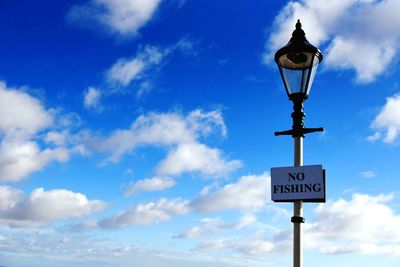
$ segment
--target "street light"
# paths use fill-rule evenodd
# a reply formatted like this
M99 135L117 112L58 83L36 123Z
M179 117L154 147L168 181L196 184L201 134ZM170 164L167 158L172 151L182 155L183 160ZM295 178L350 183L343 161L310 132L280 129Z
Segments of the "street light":
M303 139L307 133L318 132L323 131L323 128L304 128L304 120L303 103L308 97L310 90L318 65L322 61L323 56L320 50L309 43L306 37L299 19L296 24L296 28L293 32L292 37L287 45L278 50L275 55L275 60L279 68L286 91L289 98L293 103L294 112L292 113L293 123L291 130L279 132L275 132L275 136L282 135L291 135L294 140L294 166L298 167L303 165ZM294 239L293 246L293 267L302 267L302 253L301 230L301 223L304 223L302 207L302 200L296 200L294 203L294 213L292 218Z

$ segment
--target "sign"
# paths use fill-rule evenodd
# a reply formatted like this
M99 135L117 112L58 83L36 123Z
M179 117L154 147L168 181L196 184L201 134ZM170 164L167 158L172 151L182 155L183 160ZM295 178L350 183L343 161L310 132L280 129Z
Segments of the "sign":
M307 202L325 202L326 198L325 185L325 170L323 170L322 165L308 165L310 166L292 167L281 167L271 168L271 195L272 201L279 202L289 202L297 200L301 200Z

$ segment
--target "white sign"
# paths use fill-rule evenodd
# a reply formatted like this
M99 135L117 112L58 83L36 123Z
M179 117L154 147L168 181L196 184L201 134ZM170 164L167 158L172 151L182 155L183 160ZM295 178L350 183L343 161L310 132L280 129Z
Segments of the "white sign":
M325 177L322 165L309 165L311 166L291 167L281 167L271 168L271 195L272 201L280 202L287 202L297 200L302 200L308 202L325 202Z

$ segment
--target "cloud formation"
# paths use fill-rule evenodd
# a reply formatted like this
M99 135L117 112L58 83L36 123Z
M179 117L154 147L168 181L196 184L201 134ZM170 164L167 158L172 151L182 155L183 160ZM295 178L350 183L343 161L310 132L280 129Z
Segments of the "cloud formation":
M46 191L42 188L35 189L29 196L24 197L22 191L6 186L0 186L0 224L17 227L36 227L56 221L85 216L97 211L103 210L106 206L104 202L97 200L88 200L85 195L62 189L57 189Z
M65 162L69 160L69 150L61 147L57 148L48 148L41 150L38 144L32 141L18 140L11 140L3 139L0 145L0 181L8 181L15 182L20 180L32 173L40 170L52 161Z
M317 251L323 254L350 254L383 255L400 256L400 234L397 227L400 223L400 216L394 209L390 207L390 203L395 197L390 194L382 194L373 196L364 194L353 194L352 198L348 200L341 199L318 205L313 211L314 217L304 225L304 241L305 249L312 251ZM286 229L274 229L272 238L255 237L251 240L247 240L240 238L215 239L202 242L197 249L201 251L208 250L224 250L228 249L252 256L261 256L276 251L290 251L292 245L293 233L292 228ZM207 229L205 224L202 226L196 226L181 234L179 237L186 238L200 236L206 233ZM215 220L211 222L211 227L219 224Z
M363 171L358 173L359 175L360 176L364 178L372 178L377 176L378 175L376 171L374 170L366 170L368 171Z
M400 256L400 235L398 230L398 226L400 222L400 215L395 213L394 209L390 207L389 202L393 200L393 195L387 194L382 194L373 196L369 195L355 193L350 200L341 199L318 205L314 210L314 218L308 223L304 225L304 239L305 249L317 251L324 254L356 254L379 255L387 255ZM289 250L292 242L292 229L285 229L276 234L273 239L276 249L285 250Z
M169 220L175 215L180 215L187 214L189 211L188 201L180 199L175 199L171 200L165 199L161 199L156 202L152 202L144 204L140 204L134 208L126 210L116 215L102 220L98 222L98 226L102 228L125 228L134 225L147 225Z
M398 94L391 97L387 98L385 105L382 108L371 124L370 127L375 130L374 134L368 137L368 140L371 141L381 140L386 143L394 143L399 135L400 131L400 95Z
M193 227L183 232L176 236L178 238L187 238L198 237L206 235L214 234L222 230L230 230L234 229L237 230L252 225L257 222L256 216L250 215L244 215L236 222L228 223L224 222L221 218L205 218L201 220L202 225Z
M253 212L262 209L267 203L270 193L270 176L265 174L258 176L243 176L235 183L228 184L221 188L211 193L207 187L200 196L193 200L192 205L196 212L204 213L232 209L238 209L245 212Z
M106 238L92 234L71 234L67 232L45 229L35 229L33 232L25 229L0 229L0 237L1 263L5 266L18 266L17 263L23 266L38 267L44 266L61 267L71 266L71 258L73 258L73 264L80 266L91 267L105 267L109 266L118 267L124 267L134 262L136 266L146 267L165 266L166 259L169 265L179 267L185 266L196 267L205 267L203 266L216 267L222 266L229 267L265 267L265 261L247 257L237 258L230 255L218 257L218 259L208 257L192 251L185 251L177 252L171 246L171 253L166 253L165 249L149 248L149 244L139 244L129 238L125 241L115 243L115 239ZM37 256L40 251L40 257ZM18 257L14 256L18 253Z
M130 128L117 130L112 133L108 137L88 136L83 137L83 141L89 150L100 152L110 153L112 155L106 159L106 162L118 162L121 157L131 152L138 147L149 146L159 146L167 148L170 151L166 159L160 162L157 169L157 173L162 176L175 175L179 175L185 172L199 172L206 176L217 177L226 175L240 166L239 160L225 160L221 151L217 149L208 147L199 140L219 130L222 136L226 136L226 128L220 111L216 110L208 112L201 110L195 110L184 116L178 112L162 113L152 113L141 115L132 123Z
M61 125L63 120L62 116L57 117L56 111L51 109L46 109L41 101L27 93L27 88L16 88L8 87L5 82L0 82L0 116L2 119L0 122L0 131L1 135L0 144L0 181L9 181L16 182L41 169L52 161L64 162L69 159L70 149L65 146L65 143L61 143L61 136L67 133L62 134L58 131L51 130L57 126L62 129L69 126ZM42 148L39 141L42 137L49 146ZM56 122L58 118L59 122Z
M84 107L96 111L100 111L105 107L99 102L103 99L114 94L130 92L136 92L136 96L138 99L153 89L153 82L152 80L159 69L161 69L165 62L165 58L176 48L170 47L163 48L155 46L147 45L140 48L134 56L117 59L115 63L105 71L104 84L100 87L89 86L84 95L83 102Z
M163 59L172 51L168 48L163 49L159 47L147 45L136 54L135 57L129 58L121 58L116 61L111 68L107 71L106 78L108 83L112 86L114 91L128 86L135 81L140 83L144 83L147 81L146 79L150 72L154 71L155 68L163 63Z
M72 6L67 15L67 19L75 23L75 24L85 26L86 23L96 23L105 27L110 33L121 36L131 37L137 35L139 30L150 21L160 4L162 0L89 0L86 4Z
M150 178L137 181L133 183L131 183L125 188L123 192L124 196L131 196L136 194L141 191L161 191L172 187L175 185L175 181L172 178L168 177L152 177L154 178Z
M222 188L214 192L209 193L207 188L196 198L192 201L179 198L171 199L162 198L156 201L140 204L122 211L110 217L97 221L90 221L71 227L76 230L99 228L124 228L136 225L148 225L171 220L174 216L192 213L204 213L227 210L236 210L245 213L237 222L227 223L218 218L214 219L202 219L203 225L194 227L178 235L179 238L185 238L197 236L224 229L240 229L256 223L257 219L249 213L258 211L266 205L270 189L270 177L265 174L258 176L246 176L242 177L235 183L227 184ZM164 187L169 181L155 177L151 179L145 179L133 184L126 192L134 194L140 190L157 190Z
M248 256L264 256L269 253L273 251L275 247L273 243L270 241L258 238L253 240L217 240L207 241L200 244L197 249L200 251L218 250L227 249L233 250L239 252Z
M305 237L310 241L306 243L313 248L319 248L322 253L334 254L351 253L374 254L385 254L400 255L400 234L398 230L398 225L400 225L400 217L387 203L393 200L393 195L380 195L372 196L361 194L354 194L351 200L347 201L342 199L324 205L320 205L316 208L314 221L306 231Z
M197 56L197 51L198 41L192 39L188 37L182 37L177 43L166 46L144 45L140 45L135 55L128 57L118 58L105 72L104 83L101 88L89 87L84 96L84 106L87 108L93 108L97 110L103 106L99 105L100 98L104 98L111 95L121 93L130 93L135 92L137 98L141 98L146 94L153 90L157 74L168 62L170 57L177 53L187 56L193 57Z
M90 109L99 110L101 106L100 103L100 99L101 101L102 94L101 90L94 87L89 87L85 93L84 98L84 107Z
M22 138L31 136L42 130L46 129L52 125L54 120L53 115L51 110L46 110L38 99L31 96L23 90L25 88L12 88L7 86L5 82L1 81L0 84L0 115L2 119L0 121L0 130L2 134L9 138L20 137Z
M229 161L223 159L221 151L217 149L210 148L204 144L194 143L185 143L179 145L176 149L172 150L163 161L158 164L157 171L159 173L169 175L178 175L185 172L201 172L207 176L225 176L241 166L241 162L237 160Z
M329 69L346 70L355 70L357 81L364 83L371 82L381 75L392 64L399 50L398 43L400 39L400 18L395 14L400 5L400 0L345 0L335 1L301 0L299 1L291 1L283 8L275 19L272 29L273 30L267 42L264 62L270 62L273 58L273 53L289 41L297 19L300 19L309 41L315 45L325 47L325 59L324 66Z

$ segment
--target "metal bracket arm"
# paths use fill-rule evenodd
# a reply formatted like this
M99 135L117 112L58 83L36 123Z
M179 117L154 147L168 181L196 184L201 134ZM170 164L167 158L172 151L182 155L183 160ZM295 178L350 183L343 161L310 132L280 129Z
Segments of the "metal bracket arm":
M299 136L304 137L305 134L316 132L322 132L325 130L321 127L317 128L304 128L297 130L291 129L293 130L279 131L274 133L275 136L286 135L290 135L293 137L297 137Z

